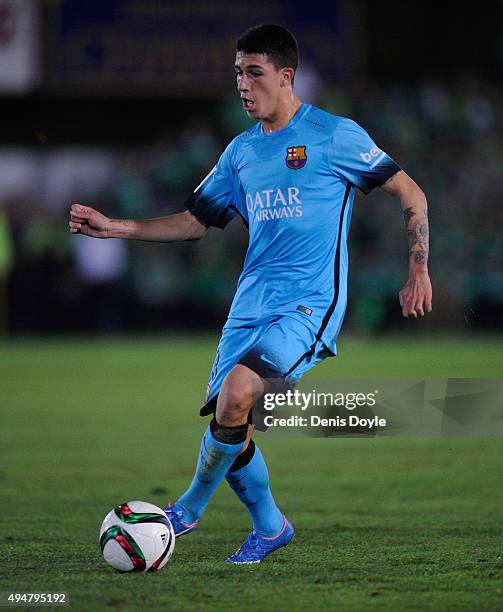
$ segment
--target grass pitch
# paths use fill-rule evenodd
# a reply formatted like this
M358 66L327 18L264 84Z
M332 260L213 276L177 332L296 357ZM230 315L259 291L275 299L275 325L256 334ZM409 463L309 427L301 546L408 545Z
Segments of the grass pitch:
M503 599L503 440L370 438L358 439L285 439L257 433L256 439L268 461L275 498L297 529L293 543L257 566L231 567L222 562L243 541L249 530L248 514L224 482L213 499L197 532L178 541L172 561L158 574L118 574L103 562L98 545L98 528L110 507L125 500L143 499L160 505L179 496L192 477L200 435L206 423L197 414L217 339L167 338L157 340L30 342L0 345L1 465L0 591L68 591L72 609L253 610L501 610ZM342 341L339 356L320 365L310 376L475 377L502 377L501 339L437 340Z

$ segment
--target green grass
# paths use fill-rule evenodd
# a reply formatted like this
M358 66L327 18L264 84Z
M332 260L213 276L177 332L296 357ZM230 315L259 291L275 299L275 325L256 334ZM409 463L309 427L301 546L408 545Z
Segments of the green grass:
M359 439L282 438L260 434L255 435L268 461L276 499L298 529L293 543L257 567L231 567L221 561L237 548L249 530L249 516L225 484L218 490L197 533L178 541L171 563L156 575L117 574L102 561L96 537L102 518L115 503L130 499L144 499L160 505L179 495L192 477L197 445L205 423L197 414L217 339L165 338L158 340L27 342L0 345L1 467L0 590L68 591L73 609L266 610L335 609L340 610L500 610L503 602L503 441L499 439L409 439L384 437ZM421 339L343 341L338 358L325 361L310 376L316 379L327 377L502 377L502 339Z

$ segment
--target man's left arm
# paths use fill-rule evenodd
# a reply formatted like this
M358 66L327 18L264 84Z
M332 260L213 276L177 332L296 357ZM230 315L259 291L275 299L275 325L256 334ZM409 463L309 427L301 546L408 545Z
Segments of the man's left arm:
M432 312L432 289L428 271L429 234L427 211L427 201L424 193L420 188L404 171L400 170L384 183L381 187L387 192L400 198L405 223L409 249L409 279L399 293L399 298L404 318L412 314L416 319L418 315L423 316L425 312Z

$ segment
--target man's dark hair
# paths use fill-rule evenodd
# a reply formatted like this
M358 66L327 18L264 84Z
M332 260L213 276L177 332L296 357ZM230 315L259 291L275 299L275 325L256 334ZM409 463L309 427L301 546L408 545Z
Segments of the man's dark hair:
M236 43L236 52L266 54L270 62L273 63L278 70L287 67L297 70L299 58L298 45L294 36L286 28L273 24L262 24L248 29L239 37Z

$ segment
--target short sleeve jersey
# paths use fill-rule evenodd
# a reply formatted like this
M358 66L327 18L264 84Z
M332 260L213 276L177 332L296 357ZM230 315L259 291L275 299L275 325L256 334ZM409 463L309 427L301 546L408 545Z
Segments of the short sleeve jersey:
M226 326L258 325L266 323L279 316L302 317L318 338L335 354L335 344L346 306L348 262L347 238L356 186L366 194L386 181L401 168L378 147L365 130L352 120L330 114L308 104L303 104L288 124L277 132L265 133L259 123L237 136L227 147L213 169L197 188L187 204L188 209L205 225L223 228L234 216L239 215L249 230L249 245Z

